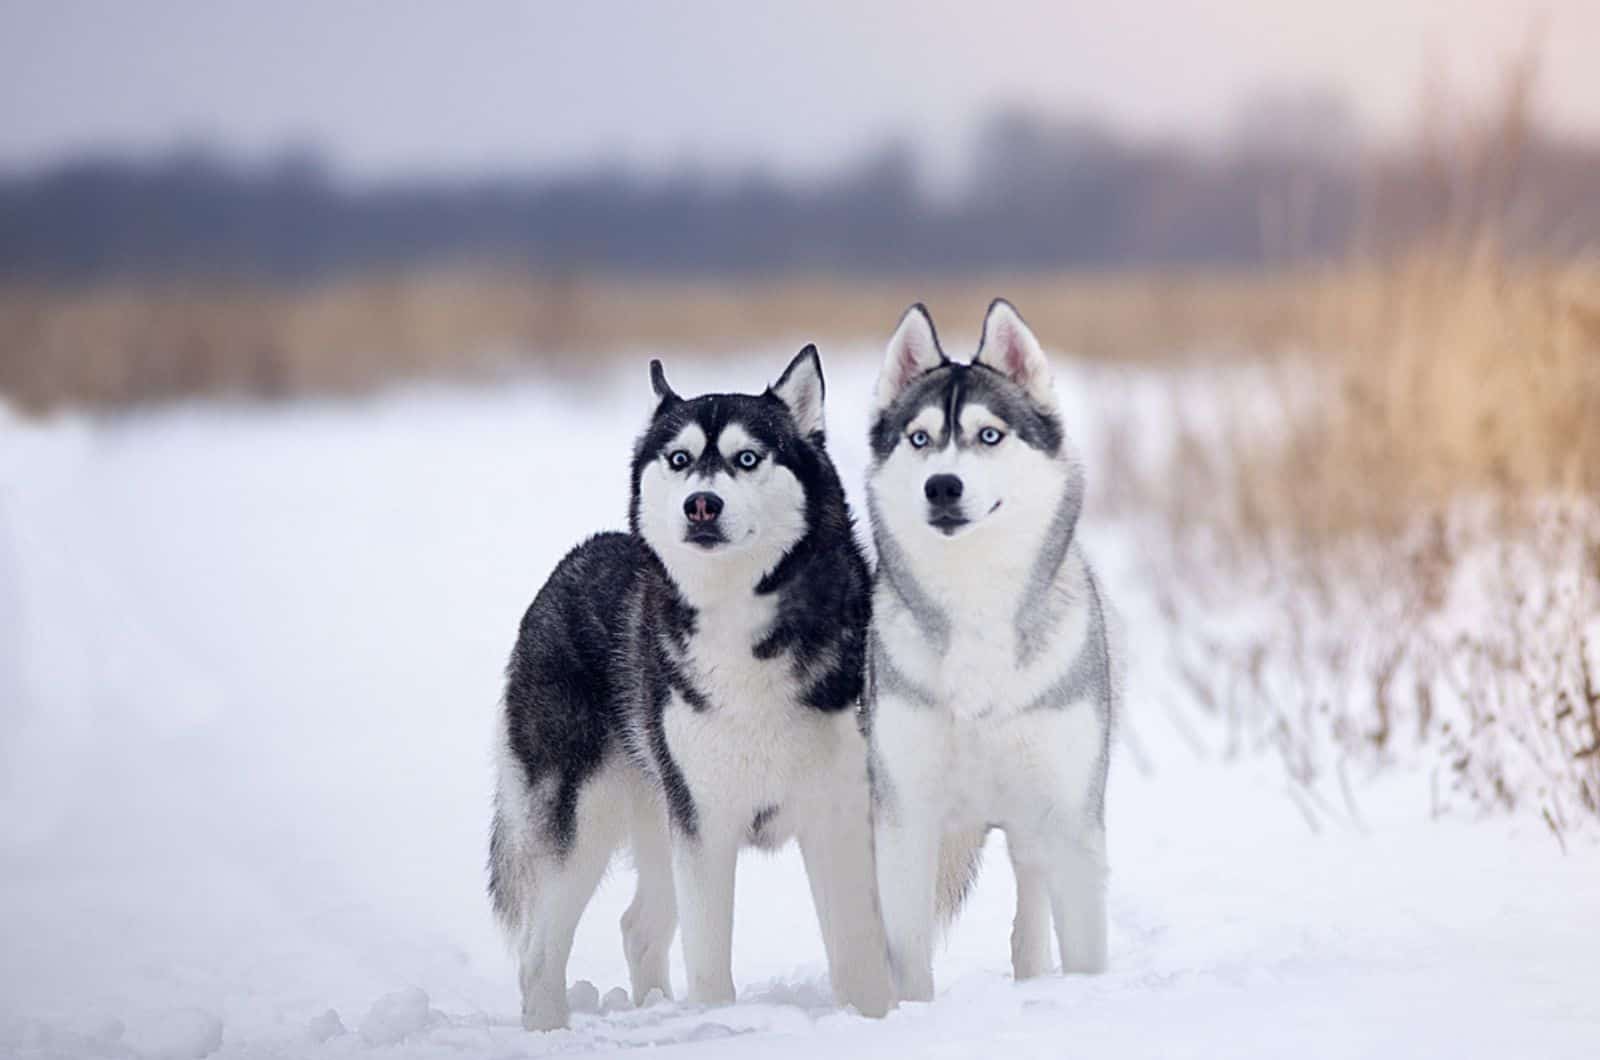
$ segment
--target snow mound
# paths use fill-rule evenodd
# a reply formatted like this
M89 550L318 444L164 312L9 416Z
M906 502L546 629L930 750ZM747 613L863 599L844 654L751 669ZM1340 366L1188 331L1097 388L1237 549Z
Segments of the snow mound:
M734 1036L740 1032L724 1024L713 1022L707 1022L698 1025L690 1030L683 1040L692 1043L706 1042Z
M753 986L741 994L742 999L752 1002L797 1008L811 1012L820 1012L834 1010L836 1003L827 977L813 978L795 977L790 979L773 979Z
M432 1020L428 994L420 988L410 988L381 996L372 1006L360 1024L360 1035L369 1045L389 1045L397 1043L427 1028Z
M320 1044L348 1032L336 1010L330 1008L307 1022L306 1037L309 1041Z
M223 1044L223 1022L217 1015L204 1010L191 1008L176 1010L163 1014L147 1026L140 1029L129 1043L138 1055L149 1060L199 1060L217 1051Z
M569 987L567 993L568 1008L575 1013L594 1013L600 1009L600 997L598 989L590 980L578 980Z

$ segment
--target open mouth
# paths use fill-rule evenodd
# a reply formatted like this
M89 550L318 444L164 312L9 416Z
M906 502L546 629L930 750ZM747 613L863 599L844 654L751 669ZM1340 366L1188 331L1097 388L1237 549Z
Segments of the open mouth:
M686 529L684 539L686 543L698 546L708 551L726 543L727 539L720 528L715 525L697 524L691 523Z

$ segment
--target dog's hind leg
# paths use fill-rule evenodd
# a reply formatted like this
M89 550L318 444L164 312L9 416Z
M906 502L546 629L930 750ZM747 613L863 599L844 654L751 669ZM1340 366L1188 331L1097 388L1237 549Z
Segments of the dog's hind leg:
M571 844L540 853L529 870L532 877L531 900L518 941L523 1026L529 1030L546 1030L566 1027L569 1015L566 992L566 972L577 924L621 840L624 821L617 808L623 797L613 777L586 783L580 792Z
M636 784L629 805L629 832L637 878L634 897L621 919L624 948L629 967L634 1004L642 1004L652 989L659 989L665 997L671 998L669 951L678 918L672 873L671 842L666 811L656 793L642 784Z
M1061 842L1049 862L1048 885L1064 974L1096 974L1104 971L1107 964L1106 870L1104 832L1098 830L1074 840Z
M1020 859L1013 854L1012 860L1016 884L1017 904L1011 939L1014 978L1019 981L1048 974L1051 970L1051 898L1046 874L1041 868Z

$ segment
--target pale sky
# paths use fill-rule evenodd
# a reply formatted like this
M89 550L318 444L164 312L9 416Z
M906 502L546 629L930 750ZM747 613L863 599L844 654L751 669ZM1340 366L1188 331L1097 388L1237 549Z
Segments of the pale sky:
M297 142L321 147L338 172L356 177L548 169L609 158L656 171L697 163L717 167L757 164L800 176L826 171L900 131L935 166L953 164L976 119L997 105L1018 102L1111 119L1141 133L1202 139L1223 129L1243 96L1262 87L1324 86L1343 92L1369 127L1392 134L1414 118L1425 80L1441 77L1468 98L1485 95L1503 61L1544 18L1542 112L1554 126L1600 136L1600 0L981 0L609 2L236 2L232 0L0 0L0 170L31 168L84 151L112 148L150 152L200 137L251 157Z

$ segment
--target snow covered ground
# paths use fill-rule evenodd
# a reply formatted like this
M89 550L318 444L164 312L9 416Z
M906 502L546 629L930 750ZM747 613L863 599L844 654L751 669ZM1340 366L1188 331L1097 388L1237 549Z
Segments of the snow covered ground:
M1360 790L1361 825L1331 815L1313 832L1271 764L1222 763L1198 713L1180 730L1182 689L1151 663L1163 633L1134 534L1089 512L1086 534L1129 625L1133 662L1127 722L1110 787L1113 970L1102 978L1011 983L1008 968L1010 875L997 837L978 891L938 960L939 998L873 1022L833 1008L798 857L749 854L741 865L735 946L739 1004L710 1011L674 1004L576 1017L571 1031L535 1036L520 1030L513 965L493 930L483 890L491 731L504 661L521 611L562 552L592 530L623 525L628 447L648 405L644 360L594 380L406 391L367 401L260 407L200 406L25 426L0 410L0 1048L3 1056L530 1056L663 1045L691 1055L1164 1056L1596 1056L1600 1036L1600 849L1589 837L1563 850L1533 822L1431 820L1411 778L1382 778ZM832 446L852 492L858 494L872 363L826 352ZM619 865L581 924L571 972L605 992L627 981L617 928L631 874ZM678 390L759 388L788 349L734 367L668 362ZM1099 404L1128 392L1085 370L1063 383L1072 432L1093 433Z

